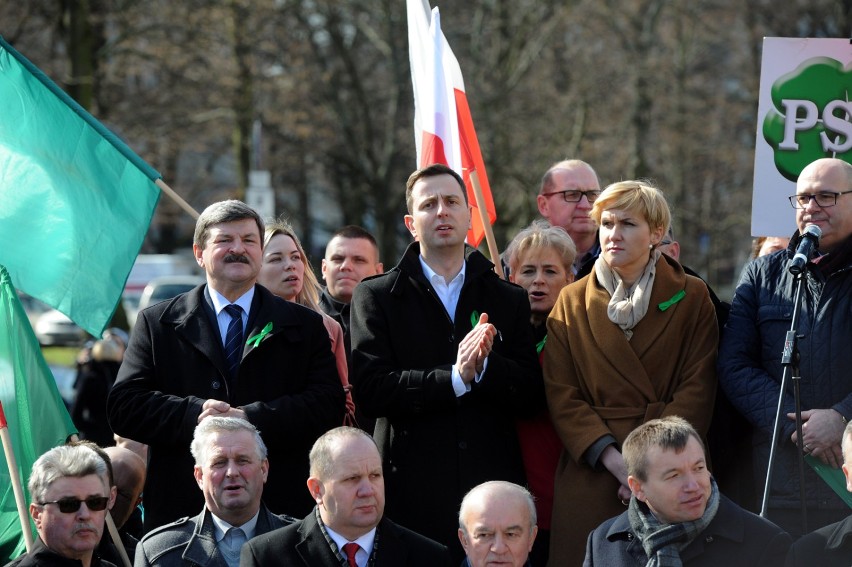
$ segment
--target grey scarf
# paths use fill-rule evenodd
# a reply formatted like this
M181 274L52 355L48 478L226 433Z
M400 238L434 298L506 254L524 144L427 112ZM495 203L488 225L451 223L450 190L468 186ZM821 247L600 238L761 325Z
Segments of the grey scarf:
M609 293L611 297L607 310L610 320L621 328L628 340L632 339L633 329L645 315L648 309L656 270L655 266L661 254L659 250L655 249L650 252L649 259L640 277L630 288L626 288L623 279L604 260L602 255L597 259L594 266L596 279Z
M680 552L702 532L706 529L715 516L719 506L719 492L715 480L711 479L711 494L703 515L695 521L670 524L661 523L653 514L646 504L633 497L630 502L628 510L629 523L637 538L641 543L648 559L645 567L682 567Z

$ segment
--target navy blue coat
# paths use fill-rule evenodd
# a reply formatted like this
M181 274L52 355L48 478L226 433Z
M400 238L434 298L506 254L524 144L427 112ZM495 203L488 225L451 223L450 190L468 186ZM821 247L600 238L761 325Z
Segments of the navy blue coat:
M800 237L795 236L787 249L757 259L748 264L738 285L722 338L718 360L719 381L733 405L753 424L755 475L759 486L763 486L783 370L780 362L786 333L790 328L793 309L794 279L786 268ZM852 261L826 278L813 264L809 265L798 332L805 337L799 340L802 410L833 408L848 419L852 418L852 375L849 370L849 354L852 343ZM789 438L795 430L794 423L784 417L782 435L774 471L769 508L795 508L799 507L798 450ZM808 506L845 511L847 505L806 465L806 498ZM783 413L795 412L792 386L784 396ZM844 247L849 251L852 243L848 240Z
M722 495L717 513L706 529L680 553L684 567L771 567L782 566L791 543L790 536L772 523L741 508ZM584 567L643 567L648 559L640 542L634 535L626 512L603 523L588 536Z

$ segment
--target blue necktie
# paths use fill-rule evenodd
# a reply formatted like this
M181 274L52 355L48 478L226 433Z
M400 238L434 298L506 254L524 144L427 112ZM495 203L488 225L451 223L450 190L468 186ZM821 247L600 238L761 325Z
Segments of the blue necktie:
M228 326L225 341L225 352L228 369L231 378L236 378L242 355L243 347L243 339L242 308L234 303L224 307L224 309L232 319Z

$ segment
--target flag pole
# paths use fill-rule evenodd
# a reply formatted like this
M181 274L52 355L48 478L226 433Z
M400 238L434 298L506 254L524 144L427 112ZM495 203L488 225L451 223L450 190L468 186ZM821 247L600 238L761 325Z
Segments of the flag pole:
M10 474L13 491L28 554L33 546L33 541L32 530L26 504L24 500L24 496L23 489L19 475L6 420L2 405L0 401L0 439L2 443L7 464Z
M200 216L198 212L181 197L160 178L155 180L155 184L168 196L178 204L181 208L195 219L197 220Z
M474 194L477 207L483 227L487 244L492 262L494 265L494 270L502 280L505 276L502 268L502 264L491 224L485 202L478 176L478 172L474 169L469 172L469 177L474 190Z

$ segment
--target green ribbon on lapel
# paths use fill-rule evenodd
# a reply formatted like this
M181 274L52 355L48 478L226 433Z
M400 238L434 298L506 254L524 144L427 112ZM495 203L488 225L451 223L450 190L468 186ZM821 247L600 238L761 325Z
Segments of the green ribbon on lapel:
M677 293L670 299L657 305L661 311L664 311L678 302L684 298L686 294L684 289Z
M272 331L273 325L271 321L264 326L264 327L258 334L248 339L247 345L251 346L258 347L261 341ZM254 345L251 344L254 343Z
M479 312L475 310L471 313L471 317L470 317L472 328L476 326L478 323L480 316Z
M543 339L536 344L536 350L537 354L541 354L542 351L546 343L547 339L547 335L545 335Z

